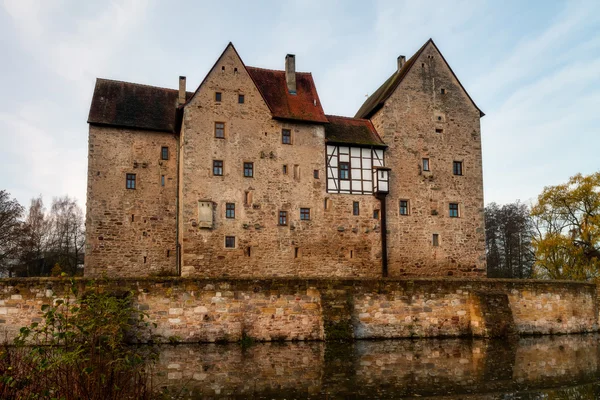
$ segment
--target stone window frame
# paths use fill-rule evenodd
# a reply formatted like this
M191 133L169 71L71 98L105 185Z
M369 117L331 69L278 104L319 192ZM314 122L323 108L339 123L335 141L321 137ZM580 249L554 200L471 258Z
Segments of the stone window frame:
M282 131L282 137L281 135L282 140L281 143L284 144L288 145L292 145L293 141L292 140L292 131L291 129L283 128Z
M133 190L137 189L136 188L136 174L130 173L126 173L126 189Z
M425 172L430 172L431 170L430 159L427 157L423 157L422 160L422 170Z
M219 102L218 103L222 102L222 92L216 91L215 94L215 102Z
M454 160L453 163L453 175L458 176L463 176L464 174L464 168L463 166L464 164L462 160Z
M245 95L243 94L238 94L238 104L244 104L245 102Z
M235 203L226 203L225 210L225 217L228 219L235 219Z
M243 173L244 177L250 177L250 178L254 177L254 163L252 162L244 162L243 165Z
M305 221L309 221L310 219L310 208L300 208L300 220Z
M236 237L234 236L225 236L225 248L228 249L235 249L236 247Z
M410 203L409 199L400 199L399 202L399 215L403 216L407 216L410 215Z
M358 201L354 201L353 204L353 215L356 216L360 215L360 203Z
M215 121L214 126L214 137L220 139L225 139L225 122L219 121Z
M448 206L449 217L452 218L460 218L461 214L460 209L460 204L456 202L450 202Z
M223 160L213 160L213 176L223 176L224 170L224 164Z
M169 150L168 146L162 146L161 149L161 160L169 160Z
M432 246L435 247L439 247L439 234L437 233L433 233L432 236Z
M278 225L281 226L286 226L288 225L287 212L287 211L280 210L279 212L278 219Z

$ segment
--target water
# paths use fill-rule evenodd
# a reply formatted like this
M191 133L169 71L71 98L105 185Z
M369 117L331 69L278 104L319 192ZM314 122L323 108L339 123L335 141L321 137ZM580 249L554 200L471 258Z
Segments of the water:
M549 399L600 399L600 335L571 335L563 336L521 338L512 342L498 340L464 339L431 339L384 341L362 341L346 344L333 344L318 342L288 343L261 343L245 348L238 344L217 344L162 346L159 362L154 371L154 386L167 388L185 398L222 399L302 399L306 398L349 399L395 399L399 398L455 400L460 399Z

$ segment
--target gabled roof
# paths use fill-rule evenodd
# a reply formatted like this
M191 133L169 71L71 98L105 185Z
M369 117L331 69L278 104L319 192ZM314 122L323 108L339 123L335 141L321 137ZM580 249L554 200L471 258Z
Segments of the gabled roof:
M178 90L157 87L126 82L97 78L88 119L88 123L109 126L133 128L169 132L174 132L178 97ZM192 93L187 92L187 98L191 97Z
M485 115L474 102L457 77L431 38L407 61L399 71L394 72L363 104L354 117L361 118L370 118L383 106L385 102L393 93L400 83L405 77L428 44L432 44L438 52L465 93L474 106L479 110L481 118Z
M296 72L296 83L297 91L295 95L289 93L286 82L285 71L265 69L247 66L246 69L271 111L273 118L280 119L322 123L327 123L327 119L322 108L311 73Z
M325 125L325 137L327 143L336 144L343 144L363 146L382 147L387 147L377 132L370 120L356 118L326 115L329 123Z

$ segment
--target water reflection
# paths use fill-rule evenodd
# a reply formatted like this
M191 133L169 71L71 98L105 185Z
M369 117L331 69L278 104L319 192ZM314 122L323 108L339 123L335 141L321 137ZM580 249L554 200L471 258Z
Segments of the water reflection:
M161 348L160 361L156 369L154 383L190 398L255 398L259 399L328 398L391 398L485 399L600 399L600 372L598 368L600 335L574 335L565 336L521 338L514 342L464 339L432 339L389 341L360 341L348 344L302 343L265 343L243 348L239 345L184 345Z

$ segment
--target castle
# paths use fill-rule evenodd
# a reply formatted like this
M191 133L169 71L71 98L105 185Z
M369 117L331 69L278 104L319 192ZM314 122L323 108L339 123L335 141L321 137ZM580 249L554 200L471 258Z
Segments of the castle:
M186 92L186 77L179 77L179 90L101 79L97 79L89 116L89 140L85 276L141 276L167 274L194 277L318 277L485 276L485 257L480 119L483 115L459 81L433 41L429 40L409 59L398 57L396 71L366 100L354 118L325 115L311 73L295 72L295 55L286 55L284 71L247 67L230 42L195 92Z

